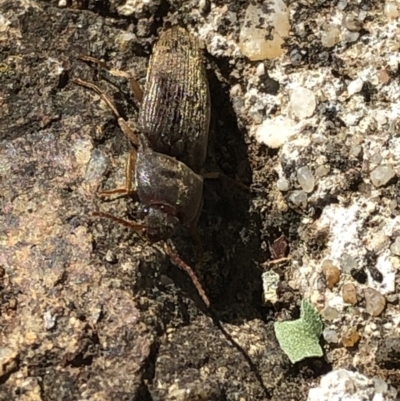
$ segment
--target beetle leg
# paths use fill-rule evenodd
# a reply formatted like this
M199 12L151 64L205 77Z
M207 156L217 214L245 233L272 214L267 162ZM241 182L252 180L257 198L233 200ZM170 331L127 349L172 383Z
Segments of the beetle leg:
M101 197L106 197L114 195L119 195L120 197L129 196L133 195L135 193L135 189L133 189L133 179L135 171L136 159L137 154L134 148L130 153L127 159L125 177L125 187L117 188L112 190L97 192L97 195Z
M138 140L137 136L132 129L128 124L121 116L112 100L96 85L92 83L84 81L78 78L72 80L72 82L78 85L85 87L94 91L105 101L108 106L112 111L117 118L118 124L125 135L135 146L138 146Z
M135 97L138 102L141 102L143 97L143 92L139 85L132 75L126 72L117 69L109 68L105 62L93 57L86 55L80 55L78 58L83 61L95 63L99 65L104 69L108 71L111 75L124 78L128 80L131 90Z

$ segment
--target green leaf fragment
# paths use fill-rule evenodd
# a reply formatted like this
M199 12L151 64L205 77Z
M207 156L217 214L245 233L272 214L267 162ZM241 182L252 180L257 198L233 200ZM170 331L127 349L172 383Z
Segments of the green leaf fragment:
M323 351L319 344L319 338L322 333L323 325L319 313L307 300L303 299L301 305L300 319L294 321L280 322L275 322L274 327L276 337L282 350L289 358L293 364L309 357L319 357L323 356Z

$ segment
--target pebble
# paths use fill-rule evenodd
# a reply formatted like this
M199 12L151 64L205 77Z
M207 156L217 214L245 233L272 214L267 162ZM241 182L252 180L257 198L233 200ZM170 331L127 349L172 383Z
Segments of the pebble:
M288 180L284 177L280 177L277 181L277 186L278 190L282 191L283 192L287 192L289 189L289 184Z
M385 165L384 165L376 167L371 173L370 176L372 184L376 187L380 187L385 185L395 176L395 172L392 167Z
M317 167L315 171L315 175L318 177L322 177L326 176L329 172L330 171L329 167L328 167L324 165L321 165Z
M297 179L299 183L303 190L307 193L311 193L314 189L315 184L315 180L313 174L311 170L308 166L303 166L297 170Z
M339 317L339 313L337 309L333 308L333 307L328 306L321 311L321 316L322 316L324 320L331 321L332 321L338 318Z
M120 15L125 16L129 16L134 15L138 18L147 12L151 12L156 10L160 4L162 0L128 0L123 2L122 1L123 5L117 6L117 10Z
M323 330L323 334L324 340L328 343L332 343L337 344L339 341L338 335L335 329L326 328Z
M350 283L347 283L343 285L342 290L342 297L344 302L350 304L354 305L358 302L357 295L357 290L354 284Z
M362 147L359 145L354 145L352 146L350 151L353 156L358 157L360 154L362 150Z
M331 260L327 259L322 264L322 271L325 277L326 285L329 289L332 289L339 281L341 276L341 272L339 268L334 265Z
M381 154L377 153L375 153L375 154L371 156L370 161L370 163L378 165L382 162L382 158L383 159Z
M393 243L391 244L390 249L391 253L397 256L400 256L400 237L397 237Z
M329 48L335 46L340 40L340 31L338 27L334 25L327 25L321 35L321 42L324 47L328 47Z
M358 32L354 32L346 30L342 35L342 38L343 42L352 43L358 40L360 36L360 33Z
M239 46L242 53L252 61L277 58L283 54L282 44L284 43L284 39L289 35L290 27L289 12L285 4L282 0L267 0L260 4L249 4L246 10L244 21L239 34ZM272 41L267 33L270 32L273 36Z
M271 270L268 270L262 274L263 292L263 297L264 303L266 303L270 302L274 305L278 300L278 298L277 291L280 280L280 276L275 272Z
M112 250L108 250L106 253L105 258L106 261L110 263L115 263L117 261L117 257L116 256Z
M342 343L346 348L350 348L355 346L359 341L361 337L356 328L352 327L345 331L342 335L341 339Z
M265 66L263 62L262 62L258 64L256 70L256 74L258 77L266 75L265 74Z
M264 120L262 124L258 128L256 135L256 140L260 143L262 143L273 149L280 148L283 144L287 142L290 137L295 133L293 121L285 117L279 116L273 119L268 119Z
M360 78L357 78L349 83L347 89L348 95L351 96L361 91L364 83Z
M381 70L377 72L378 79L381 83L386 84L390 81L390 77L386 70Z
M294 205L302 208L305 209L307 205L307 194L303 191L293 191L289 197L290 203L291 201Z
M354 15L348 14L347 15L344 22L347 29L351 31L359 31L362 29L362 25L358 18L357 19Z
M378 316L382 313L384 309L386 304L386 300L384 296L378 291L372 288L368 288L364 290L364 294L366 305L365 309L367 313L371 315L372 316Z
M384 15L390 19L395 19L399 17L399 13L398 11L397 4L394 2L389 2L385 4L384 9Z
M46 330L50 330L54 328L56 324L56 315L54 315L49 311L47 311L43 314L44 326Z
M312 116L315 110L317 102L316 101L316 97L313 91L309 89L302 87L298 87L291 92L290 99L290 106L293 113L300 119L308 118Z
M347 274L351 274L350 273L353 269L357 269L358 265L357 266L357 262L353 257L348 254L345 253L341 255L340 261L341 267L343 272Z

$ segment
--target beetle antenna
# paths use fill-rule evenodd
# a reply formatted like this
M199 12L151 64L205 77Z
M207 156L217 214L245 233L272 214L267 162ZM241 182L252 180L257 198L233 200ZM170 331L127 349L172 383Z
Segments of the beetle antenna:
M177 266L188 274L192 282L196 288L201 298L207 307L210 307L210 303L209 299L206 294L204 289L192 268L182 260L176 252L172 248L167 242L164 242L164 249L167 254L171 259L172 262Z

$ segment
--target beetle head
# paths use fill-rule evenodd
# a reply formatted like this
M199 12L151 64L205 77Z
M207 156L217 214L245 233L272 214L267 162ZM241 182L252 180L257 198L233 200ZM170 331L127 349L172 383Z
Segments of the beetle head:
M180 220L176 215L176 209L170 205L158 203L154 203L146 206L141 210L141 215L144 225L146 228L146 234L150 241L155 242L168 239L176 232L180 224Z

